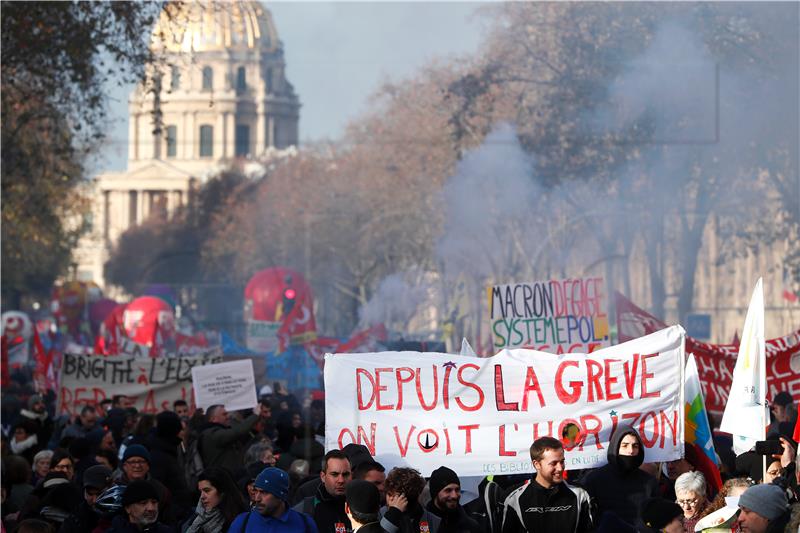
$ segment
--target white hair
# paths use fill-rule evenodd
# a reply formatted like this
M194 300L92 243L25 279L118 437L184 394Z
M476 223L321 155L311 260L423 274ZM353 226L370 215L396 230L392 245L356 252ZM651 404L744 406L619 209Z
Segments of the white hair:
M37 462L41 460L45 460L48 462L48 466L52 458L54 453L52 450L42 450L35 454L32 463L32 470L35 471Z
M675 492L694 492L698 497L702 498L706 496L706 481L702 473L695 471L691 471L680 475L675 482Z

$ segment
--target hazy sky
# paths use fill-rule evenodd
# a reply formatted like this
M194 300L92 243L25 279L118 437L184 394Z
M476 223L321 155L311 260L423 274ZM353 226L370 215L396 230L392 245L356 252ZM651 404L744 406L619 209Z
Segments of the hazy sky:
M273 15L279 37L284 45L288 79L293 84L302 104L300 115L300 142L339 137L347 123L365 109L368 98L386 79L398 80L408 76L434 59L455 57L476 52L484 35L485 25L475 11L483 4L472 2L391 2L265 2ZM125 170L127 157L127 98L133 86L121 88L110 87L110 123L106 147L91 166L94 171Z

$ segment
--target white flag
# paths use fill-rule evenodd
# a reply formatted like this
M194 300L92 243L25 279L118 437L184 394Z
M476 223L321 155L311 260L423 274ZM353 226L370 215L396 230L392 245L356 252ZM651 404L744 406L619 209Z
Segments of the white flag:
M462 338L462 344L461 348L460 355L476 357L477 356L474 350L469 343L466 338Z
M733 434L733 446L737 455L749 450L754 446L756 441L764 439L767 425L765 394L766 396L766 368L764 322L764 304L762 278L758 279L749 306L743 329L737 360L733 373L733 381L721 424L720 430Z

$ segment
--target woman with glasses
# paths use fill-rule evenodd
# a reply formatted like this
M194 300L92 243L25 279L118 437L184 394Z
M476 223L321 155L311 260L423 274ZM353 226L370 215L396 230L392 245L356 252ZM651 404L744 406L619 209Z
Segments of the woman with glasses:
M681 508L683 512L682 524L686 533L693 533L695 525L701 517L704 510L708 503L706 495L706 482L704 476L700 472L695 471L682 474L675 480L675 491L677 498L676 502Z
M50 464L50 472L60 472L64 474L69 481L73 481L75 473L75 461L68 451L64 449L56 449L53 454Z

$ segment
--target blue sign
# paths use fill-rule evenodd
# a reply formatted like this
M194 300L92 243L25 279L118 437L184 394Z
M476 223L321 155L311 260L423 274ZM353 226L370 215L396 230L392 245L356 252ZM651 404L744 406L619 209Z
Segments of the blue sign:
M705 341L710 340L711 334L711 314L688 314L686 318L685 328L688 336L696 339Z

